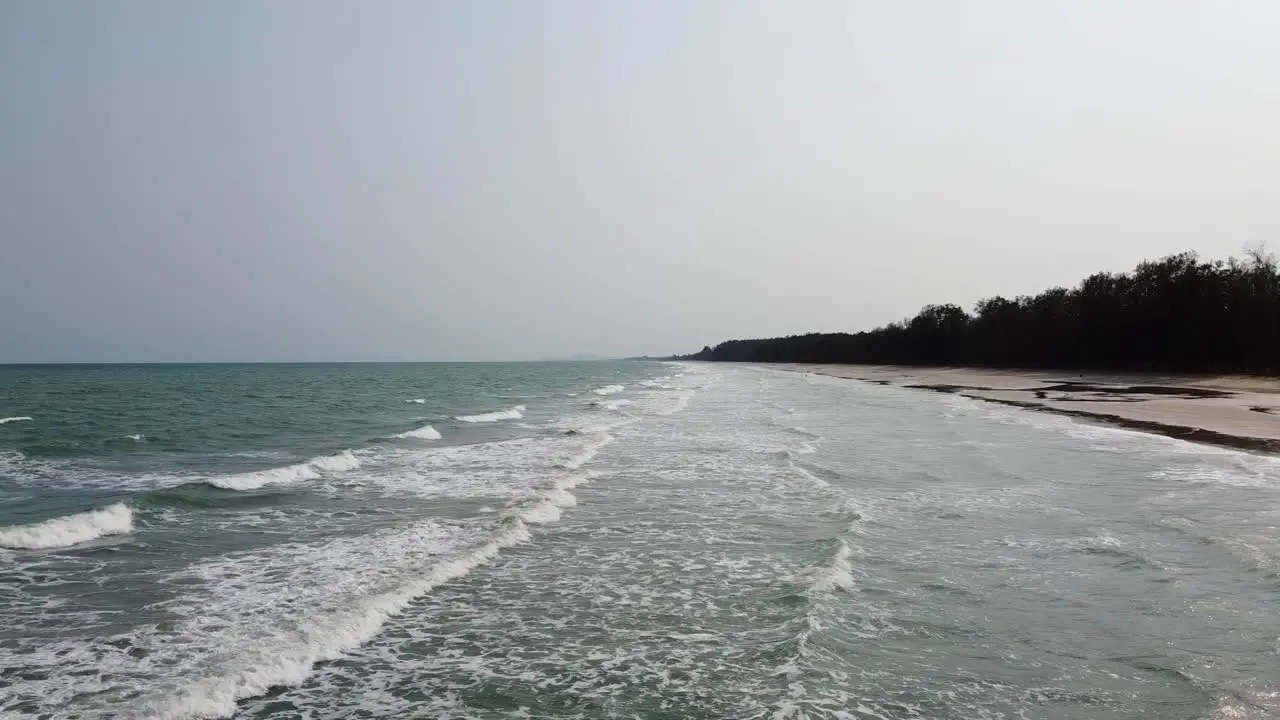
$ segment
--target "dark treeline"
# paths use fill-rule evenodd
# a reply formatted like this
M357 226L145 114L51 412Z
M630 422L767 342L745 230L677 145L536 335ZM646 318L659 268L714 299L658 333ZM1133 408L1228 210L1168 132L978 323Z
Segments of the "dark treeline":
M1249 252L1244 260L1201 262L1193 252L1142 263L1132 273L1097 273L1072 289L1054 288L1034 296L995 297L979 302L972 314L953 304L925 306L915 317L867 332L798 335L782 338L728 341L684 358L719 361L944 365L1132 371L1280 374L1280 278L1275 257L1260 248Z

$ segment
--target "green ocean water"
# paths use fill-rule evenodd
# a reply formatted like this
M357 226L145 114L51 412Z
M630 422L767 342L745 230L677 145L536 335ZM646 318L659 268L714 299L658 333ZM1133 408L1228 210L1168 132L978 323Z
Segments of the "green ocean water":
M1280 711L1280 532L1280 465L1277 460L928 393L742 366L621 362L609 363L0 367L0 717L95 718L1268 718Z

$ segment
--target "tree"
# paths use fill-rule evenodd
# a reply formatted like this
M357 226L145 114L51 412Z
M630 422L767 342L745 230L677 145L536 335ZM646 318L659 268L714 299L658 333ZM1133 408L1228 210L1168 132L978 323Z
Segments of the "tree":
M1073 288L1053 288L1036 295L1009 299L998 296L977 302L972 316L954 304L928 305L912 318L866 332L794 335L783 338L728 341L688 357L707 360L955 365L1189 372L1244 372L1271 374L1280 373L1280 264L1263 243L1246 247L1244 260L1205 262L1190 251L1139 264L1131 273L1096 273Z

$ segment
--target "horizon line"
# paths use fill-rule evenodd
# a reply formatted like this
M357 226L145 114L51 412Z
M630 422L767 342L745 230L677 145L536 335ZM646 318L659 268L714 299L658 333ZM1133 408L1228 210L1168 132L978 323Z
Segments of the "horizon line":
M127 360L41 361L0 361L0 367L140 365L261 365L270 364L289 365L312 364L453 364L502 363L597 362L657 360L672 356L622 356L616 357L510 359L504 360L241 360L171 360L158 361L146 360Z

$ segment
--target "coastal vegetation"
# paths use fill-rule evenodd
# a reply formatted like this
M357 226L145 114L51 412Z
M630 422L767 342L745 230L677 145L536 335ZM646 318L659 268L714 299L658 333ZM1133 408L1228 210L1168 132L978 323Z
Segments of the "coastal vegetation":
M867 331L852 333L814 333L777 338L729 340L681 359L716 361L922 365L1200 373L1280 374L1280 273L1275 256L1260 246L1247 250L1244 259L1205 261L1190 251L1142 263L1129 273L1095 273L1072 288L1054 287L1036 295L1008 298L997 296L978 302L971 312L955 304L928 305L912 318Z

